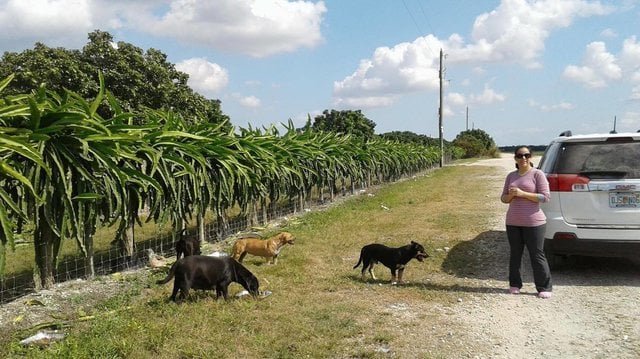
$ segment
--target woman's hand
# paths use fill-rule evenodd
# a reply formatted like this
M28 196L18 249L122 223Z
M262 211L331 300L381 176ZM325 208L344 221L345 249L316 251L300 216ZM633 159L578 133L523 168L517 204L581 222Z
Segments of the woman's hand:
M512 190L516 187L512 187L514 188L509 188L508 193L501 196L501 201L504 203L510 203L513 199L515 196Z
M527 192L523 191L516 187L510 187L509 190L509 196L514 197L520 197L524 196Z

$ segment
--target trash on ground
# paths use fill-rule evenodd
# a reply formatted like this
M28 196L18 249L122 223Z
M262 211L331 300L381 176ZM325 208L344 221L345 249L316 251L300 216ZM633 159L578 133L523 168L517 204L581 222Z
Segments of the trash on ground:
M225 257L229 255L225 252L217 251L215 251L210 254L209 255L209 256L216 257Z
M50 344L63 339L65 334L58 331L47 331L43 330L38 332L34 335L23 340L19 343L25 346L38 346L42 347L50 345Z
M259 291L258 297L264 298L272 294L272 292L267 290L263 291ZM238 297L238 298L246 296L250 294L247 290L243 290L236 294L236 297Z

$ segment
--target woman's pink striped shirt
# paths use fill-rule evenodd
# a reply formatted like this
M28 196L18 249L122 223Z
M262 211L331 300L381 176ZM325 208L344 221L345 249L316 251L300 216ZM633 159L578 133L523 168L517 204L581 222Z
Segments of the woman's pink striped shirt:
M506 225L522 226L527 227L535 227L546 223L546 217L540 207L539 203L535 202L519 197L514 197L510 203L506 216ZM533 193L542 194L544 198L543 202L548 202L550 195L549 184L547 179L543 172L534 167L525 174L520 176L517 170L512 172L507 175L502 193L503 195L507 195L510 187L516 187L524 191Z

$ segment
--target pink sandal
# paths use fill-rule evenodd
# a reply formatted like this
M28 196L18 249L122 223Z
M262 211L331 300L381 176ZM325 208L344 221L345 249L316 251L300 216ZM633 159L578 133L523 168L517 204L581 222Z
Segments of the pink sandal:
M552 296L552 292L546 291L541 291L543 292L539 292L537 296L538 298L547 299L551 298Z
M520 288L516 287L510 287L509 289L509 293L512 294L520 294Z

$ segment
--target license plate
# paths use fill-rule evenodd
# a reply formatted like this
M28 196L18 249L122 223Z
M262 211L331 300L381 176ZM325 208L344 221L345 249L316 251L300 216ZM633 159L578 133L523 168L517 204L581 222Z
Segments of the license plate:
M609 206L612 208L640 208L640 192L609 192Z

